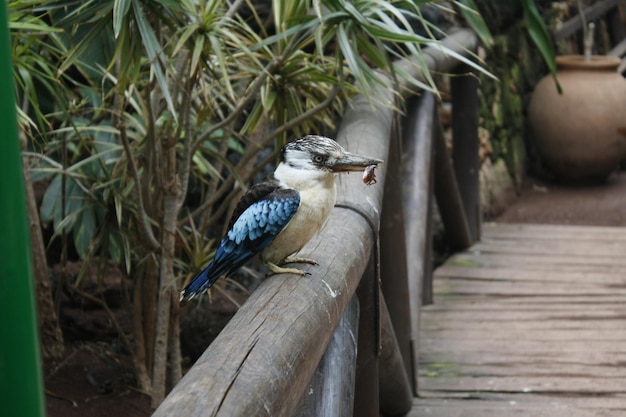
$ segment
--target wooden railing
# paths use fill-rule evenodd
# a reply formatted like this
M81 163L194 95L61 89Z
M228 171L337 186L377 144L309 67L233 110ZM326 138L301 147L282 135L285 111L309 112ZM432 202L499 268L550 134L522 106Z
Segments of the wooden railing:
M361 416L398 415L409 411L417 388L416 375L419 310L423 299L428 302L431 292L431 227L432 195L436 196L444 224L452 242L460 249L469 245L480 234L480 211L478 200L477 79L469 69L437 47L423 49L423 56L431 72L460 74L452 82L454 169L447 153L438 119L436 99L429 93L420 93L403 84L401 95L407 105L404 117L396 109L403 106L391 87L380 91L383 101L374 105L362 97L356 97L344 117L337 139L347 150L385 159L377 174L378 184L365 187L359 175L341 176L337 183L338 202L322 232L300 252L317 260L319 265L310 267L311 276L276 275L263 282L242 306L237 313L155 412L153 416L213 416L236 417L265 416ZM477 39L470 30L458 30L443 41L447 48L466 56L477 48ZM418 66L409 61L399 62L404 71L416 74Z
M621 75L626 73L626 31L623 14L626 10L620 6L626 4L625 0L601 0L583 9L586 23L595 22L600 20L604 20L610 41L613 46L606 54L610 56L614 56L623 59L618 71ZM553 31L553 38L555 42L560 42L580 34L583 30L581 17L577 15L564 22L557 30ZM583 41L582 38L578 41L580 50L583 50Z

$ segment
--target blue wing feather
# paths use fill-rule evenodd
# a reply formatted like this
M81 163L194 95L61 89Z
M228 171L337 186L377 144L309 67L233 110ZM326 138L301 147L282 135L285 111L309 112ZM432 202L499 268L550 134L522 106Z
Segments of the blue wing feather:
M198 274L182 292L182 298L190 298L209 288L222 275L231 273L269 245L274 239L285 227L294 216L300 204L300 195L296 190L290 189L277 188L260 199L250 204L248 195L242 196L242 201L246 200L247 207L238 213L238 217L232 221L230 228L220 243L213 260L203 271ZM252 188L248 193L253 192Z

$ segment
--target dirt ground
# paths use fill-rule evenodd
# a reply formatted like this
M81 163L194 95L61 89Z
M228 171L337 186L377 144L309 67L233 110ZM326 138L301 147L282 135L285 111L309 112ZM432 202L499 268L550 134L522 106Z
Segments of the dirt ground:
M111 351L111 342L98 341L92 342L73 343L67 346L65 358L60 363L45 367L45 396L48 417L111 417L115 416L134 417L150 416L150 398L136 390L130 360L125 356Z
M612 174L604 184L574 186L548 182L544 180L532 178L528 179L519 198L494 220L511 223L515 222L528 223L575 225L612 226L626 226L626 172L622 171Z
M47 363L45 367L45 385L48 417L109 417L113 416L136 417L147 417L151 412L148 396L136 389L129 358L123 354L114 337L109 336L98 340L83 340L74 334L72 342L68 343L64 360L53 363ZM608 226L626 226L626 173L616 173L603 185L567 186L529 178L517 200L502 213L493 220L504 222L518 222ZM82 310L81 319L93 326L106 326L102 315L92 310L93 320L89 320L89 313Z

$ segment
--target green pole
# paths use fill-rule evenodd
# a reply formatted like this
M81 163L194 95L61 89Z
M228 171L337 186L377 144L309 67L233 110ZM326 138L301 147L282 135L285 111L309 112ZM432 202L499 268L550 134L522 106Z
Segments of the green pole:
M43 387L34 296L29 236L25 202L21 152L17 129L14 92L6 1L2 1L0 7L0 202L0 304L0 414L7 416L41 417L45 415L44 408Z

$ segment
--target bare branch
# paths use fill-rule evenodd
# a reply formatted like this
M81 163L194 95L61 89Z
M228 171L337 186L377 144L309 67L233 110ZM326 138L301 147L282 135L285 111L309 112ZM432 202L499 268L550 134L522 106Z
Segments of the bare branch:
M143 198L140 187L141 183L139 176L138 168L127 137L125 123L120 120L119 125L120 137L124 148L128 158L131 172L135 185L133 188L136 202L138 209L139 223L139 229L142 234L149 249L154 250L160 246L154 235L151 227L149 218L144 207Z
M231 5L227 11L224 16L227 20L228 19L232 18L244 2L244 0L235 0L233 4Z

